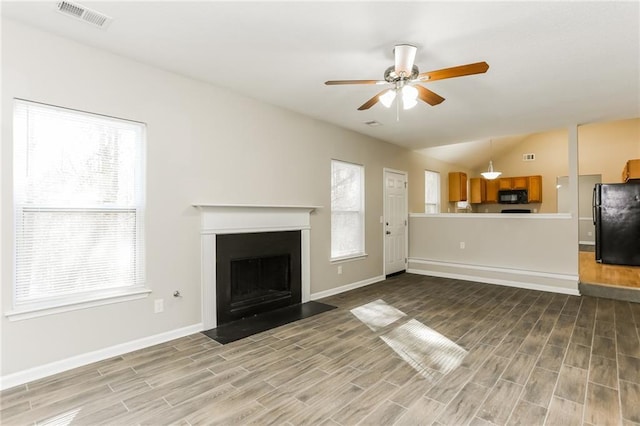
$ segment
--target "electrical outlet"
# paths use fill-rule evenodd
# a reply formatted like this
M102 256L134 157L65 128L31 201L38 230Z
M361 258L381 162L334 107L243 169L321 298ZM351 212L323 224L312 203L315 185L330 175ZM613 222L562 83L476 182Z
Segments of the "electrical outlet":
M342 274L342 267L340 264L337 268L337 272L338 274Z
M163 299L155 299L154 304L154 313L159 313L163 312L164 308Z
M461 242L459 243L460 249L465 249L466 245L466 243L465 242Z

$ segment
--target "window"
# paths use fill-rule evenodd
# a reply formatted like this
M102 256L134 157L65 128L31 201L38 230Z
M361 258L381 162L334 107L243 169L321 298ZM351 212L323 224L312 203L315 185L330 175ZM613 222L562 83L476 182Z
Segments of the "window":
M331 191L331 260L336 260L364 255L364 166L335 160L332 160Z
M440 213L440 173L426 170L425 173L425 213Z
M14 178L16 267L14 293L14 310L19 311L37 310L149 291L144 289L143 211L144 205L144 152L145 124L128 121L20 100L16 100L14 106Z

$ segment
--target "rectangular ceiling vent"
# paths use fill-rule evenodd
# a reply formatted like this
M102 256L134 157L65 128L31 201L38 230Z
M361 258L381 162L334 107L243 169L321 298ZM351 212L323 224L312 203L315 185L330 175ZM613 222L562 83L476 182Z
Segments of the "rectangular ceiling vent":
M380 122L373 120L371 121L367 121L363 123L367 125L373 127L381 126L382 124Z
M87 23L102 29L106 29L113 19L106 15L86 7L79 4L68 1L61 1L57 3L57 11L65 15Z
M523 154L522 160L525 161L534 161L535 159L535 154L533 153L529 153L527 154Z

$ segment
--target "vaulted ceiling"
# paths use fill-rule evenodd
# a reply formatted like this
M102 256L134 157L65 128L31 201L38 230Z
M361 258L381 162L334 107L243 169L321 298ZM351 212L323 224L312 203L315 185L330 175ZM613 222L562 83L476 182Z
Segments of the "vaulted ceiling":
M82 4L114 18L108 29L99 29L56 12L56 2L2 2L2 15L61 36L234 91L238 93L380 139L415 149L475 141L485 145L492 138L543 131L579 124L640 116L640 2L312 2L219 2L213 1L185 2L105 2L87 1ZM418 47L415 62L421 72L481 61L489 63L488 73L425 83L426 87L447 99L437 107L421 103L409 111L388 109L379 104L366 111L357 111L358 106L381 90L380 85L324 86L326 79L382 79L384 70L393 64L393 45L406 42ZM379 127L364 124L376 120Z

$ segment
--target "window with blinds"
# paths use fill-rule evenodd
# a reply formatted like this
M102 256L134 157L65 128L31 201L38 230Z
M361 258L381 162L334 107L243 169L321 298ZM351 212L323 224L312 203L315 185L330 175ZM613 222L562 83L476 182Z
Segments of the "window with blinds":
M360 165L336 160L332 160L331 189L331 260L336 260L364 255L365 240L364 219L364 167Z
M20 100L14 100L14 147L15 267L14 310L26 306L62 306L84 300L93 300L125 293L144 287L144 256L143 237L145 124Z

